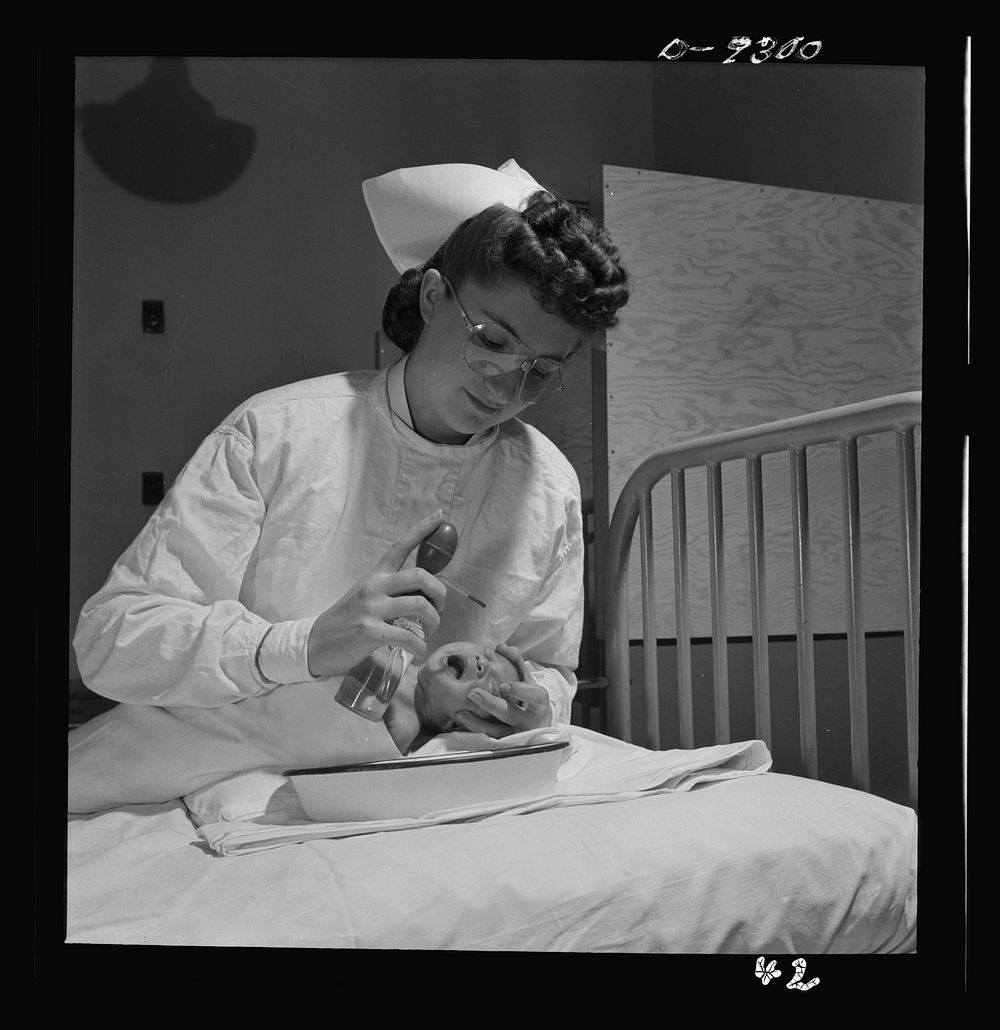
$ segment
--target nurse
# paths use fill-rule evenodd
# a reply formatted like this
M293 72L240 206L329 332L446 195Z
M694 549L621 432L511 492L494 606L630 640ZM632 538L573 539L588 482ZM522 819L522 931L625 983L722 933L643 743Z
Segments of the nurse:
M363 184L375 230L401 276L384 304L383 331L405 354L390 369L330 375L267 391L243 403L201 444L140 534L81 612L74 644L84 682L97 693L130 704L211 708L330 680L330 704L342 674L383 643L400 644L419 663L444 641L500 639L522 656L509 697L468 698L467 728L498 735L569 720L581 631L583 540L578 479L568 461L548 439L515 416L561 389L564 365L611 325L628 297L626 272L605 230L509 162L496 171L466 164L400 170ZM412 563L414 548L445 518L458 528L459 544L447 574L486 603L484 611ZM304 735L315 734L324 719L312 689L302 713ZM392 624L399 616L421 620L424 636Z

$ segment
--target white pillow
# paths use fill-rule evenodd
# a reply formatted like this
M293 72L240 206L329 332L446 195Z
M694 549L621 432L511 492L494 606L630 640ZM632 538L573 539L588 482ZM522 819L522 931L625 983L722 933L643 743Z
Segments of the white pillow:
M280 773L270 770L253 770L226 779L185 796L183 800L197 825L225 822L259 822L271 825L283 825L305 823L309 821L302 807L292 781Z
M69 732L69 813L89 813L124 805L165 802L183 797L242 772L263 768L277 772L297 767L314 767L401 758L384 722L372 722L353 714L334 700L340 678L285 685L268 694L212 709L121 704Z

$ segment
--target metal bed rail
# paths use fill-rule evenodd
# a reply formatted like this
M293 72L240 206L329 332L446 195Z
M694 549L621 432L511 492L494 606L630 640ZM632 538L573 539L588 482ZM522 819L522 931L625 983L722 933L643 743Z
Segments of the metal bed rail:
M616 502L608 535L606 590L607 675L610 681L609 733L631 741L631 691L628 576L635 529L639 525L646 747L659 748L658 664L655 629L652 488L669 475L671 486L679 700L678 722L682 747L694 747L685 479L685 469L706 467L716 743L730 742L721 464L742 458L746 463L756 735L771 747L770 685L764 551L761 456L783 451L789 453L799 702L799 743L803 767L809 777L818 778L815 674L810 609L812 587L809 552L809 507L807 483L807 448L822 443L839 442L844 530L846 629L848 650L852 781L857 788L870 791L865 635L861 575L860 499L857 438L883 432L895 433L900 521L900 577L905 610L901 614L904 643L909 791L913 805L917 794L917 746L919 555L914 430L921 420L921 393L912 391L677 444L651 455L634 470Z

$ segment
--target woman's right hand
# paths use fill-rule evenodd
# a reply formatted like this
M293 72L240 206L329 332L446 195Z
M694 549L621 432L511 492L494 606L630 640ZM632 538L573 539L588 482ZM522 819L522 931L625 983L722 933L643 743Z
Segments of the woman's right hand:
M425 642L410 630L392 625L394 619L404 617L420 619L427 636L436 630L440 621L438 610L443 606L447 592L443 582L427 571L416 567L399 571L409 554L444 520L443 513L438 512L413 526L405 536L390 546L370 573L362 579L343 597L316 618L308 637L307 652L310 673L317 677L328 677L345 673L383 644L398 645L419 660L428 652Z

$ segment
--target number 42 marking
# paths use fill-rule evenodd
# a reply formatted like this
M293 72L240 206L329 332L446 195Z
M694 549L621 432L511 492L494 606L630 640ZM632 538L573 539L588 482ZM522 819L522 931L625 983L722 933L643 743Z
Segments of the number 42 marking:
M807 982L803 982L806 966L806 960L800 957L794 960L792 964L795 969L793 976L785 986L789 989L808 990L820 983L820 979L816 976ZM776 963L774 959L765 966L765 958L761 956L756 959L756 969L755 976L761 980L762 985L767 986L772 979L779 978L782 974L781 970L776 968Z

